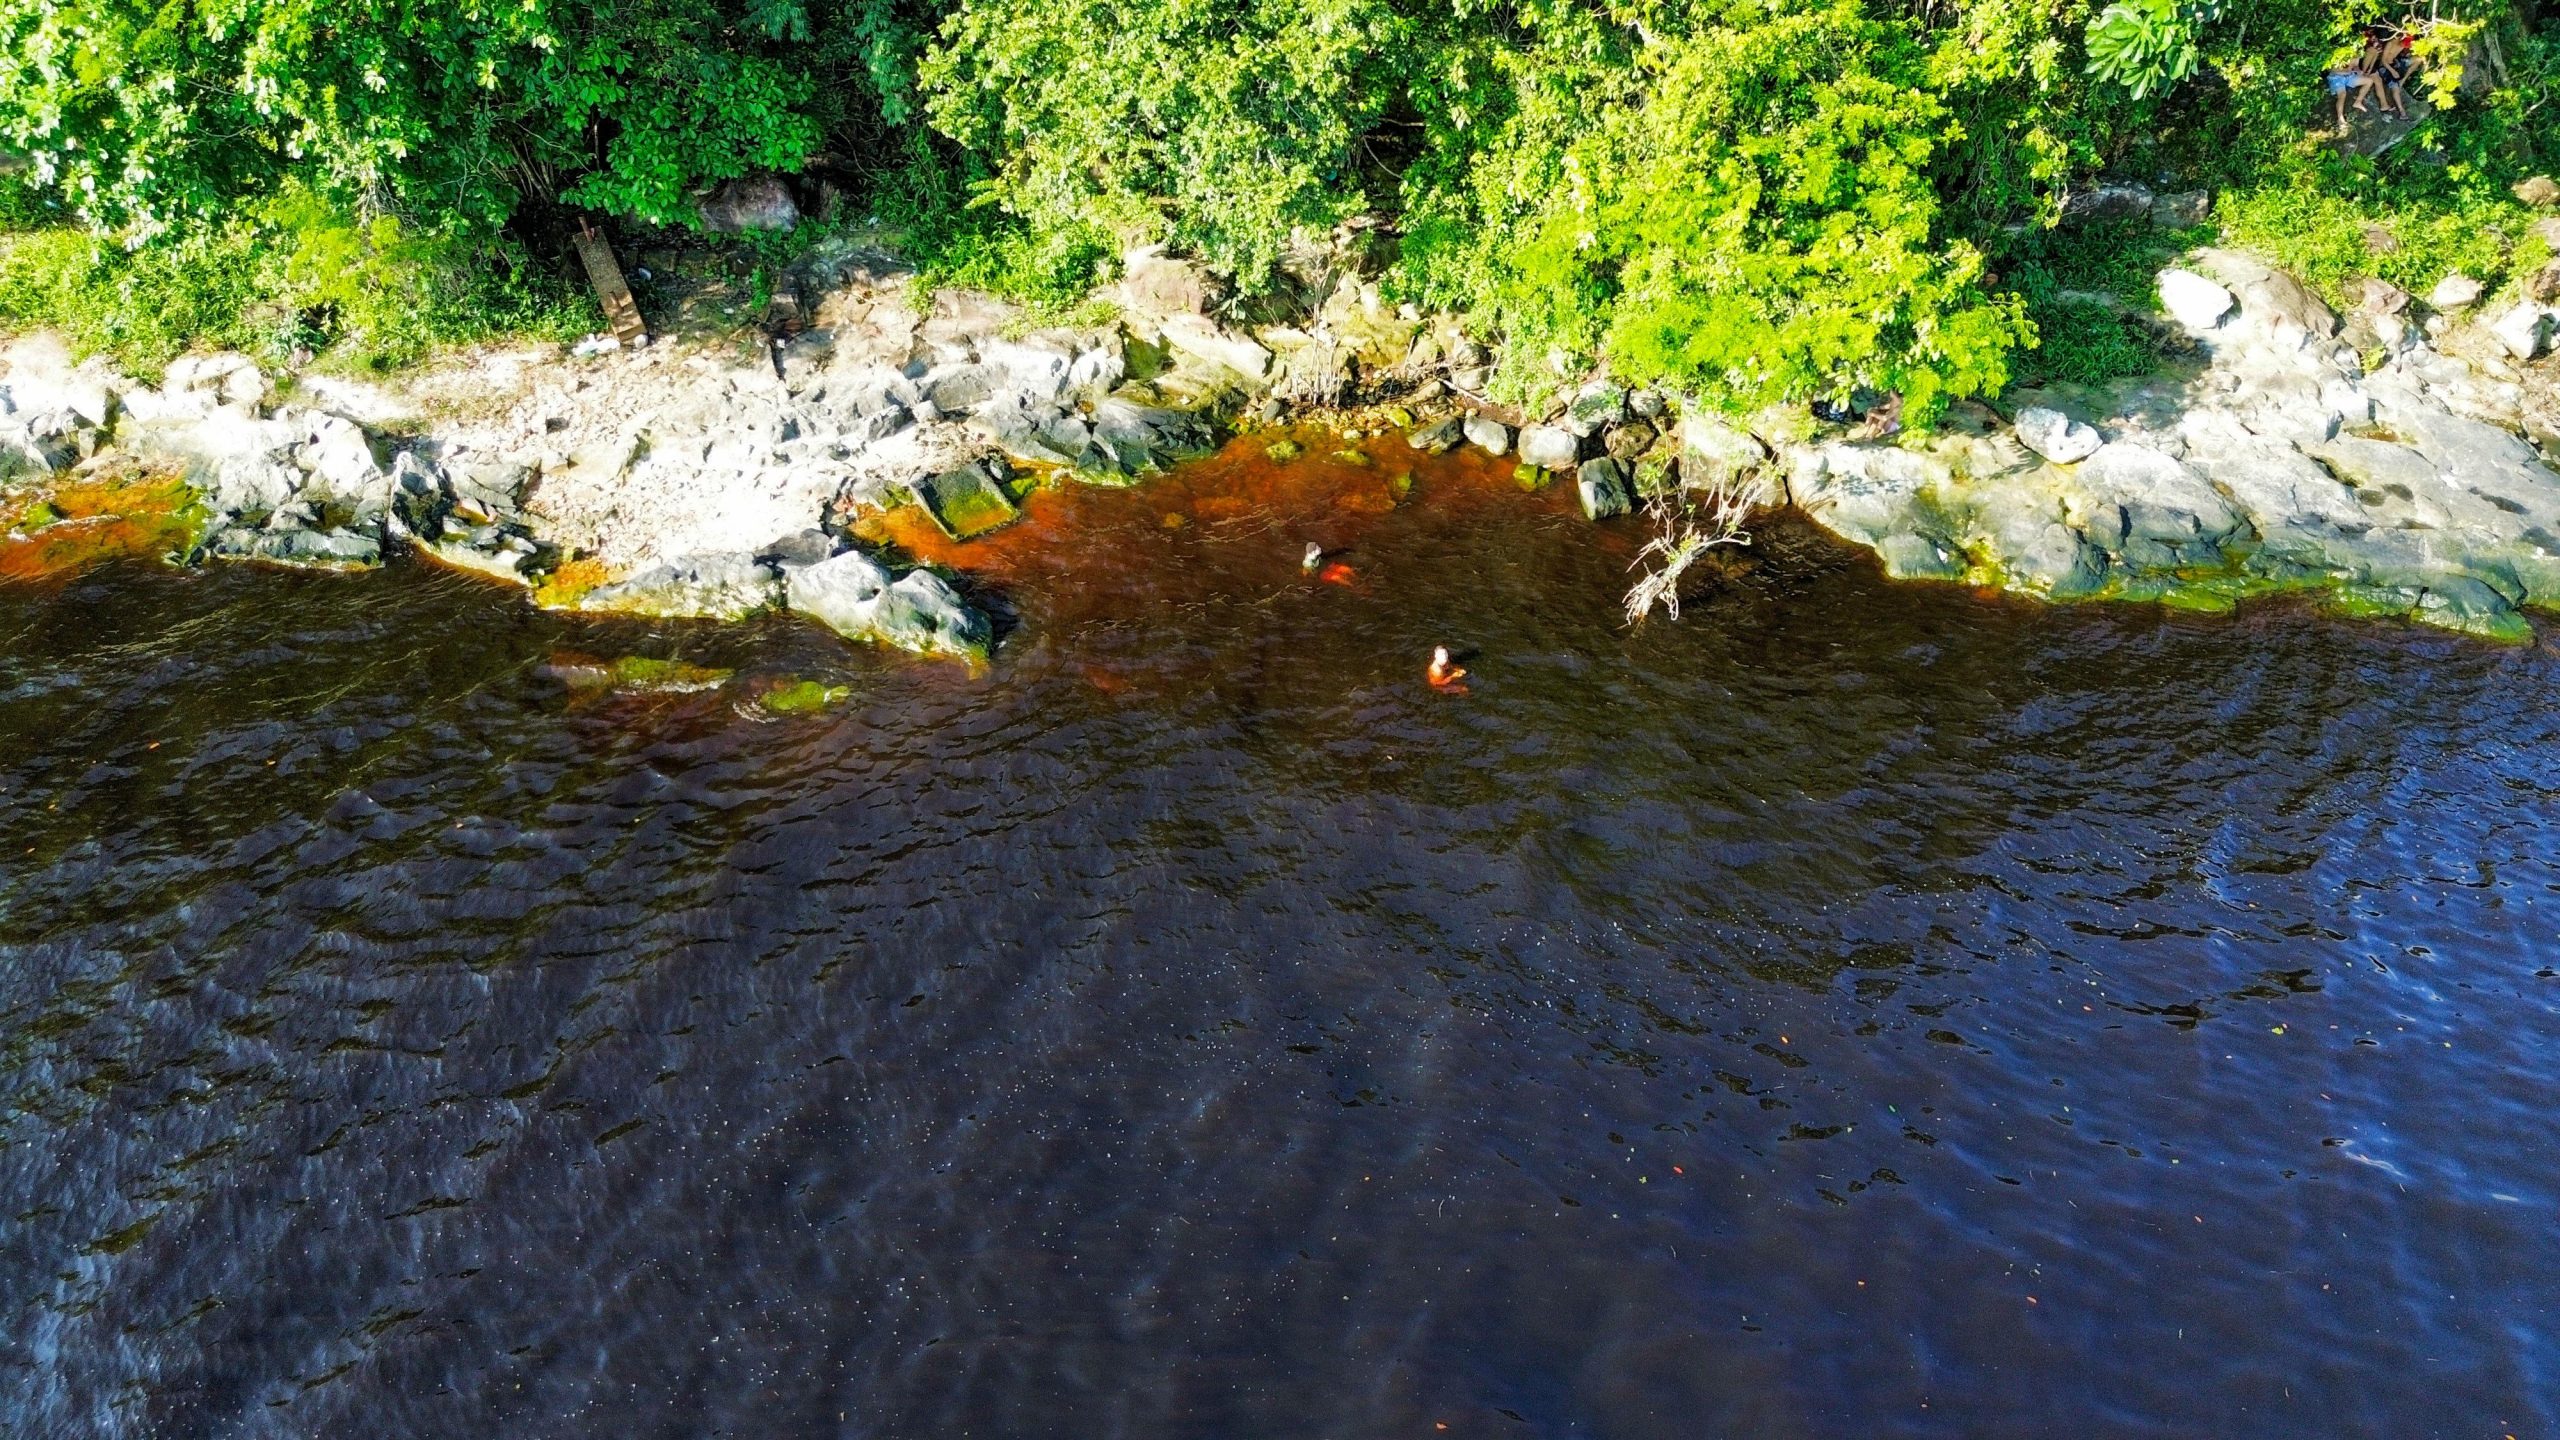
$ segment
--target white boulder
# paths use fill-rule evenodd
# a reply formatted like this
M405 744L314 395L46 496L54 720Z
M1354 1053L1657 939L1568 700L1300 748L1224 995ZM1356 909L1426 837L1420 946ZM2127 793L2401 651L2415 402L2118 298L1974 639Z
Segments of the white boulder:
M2015 423L2017 437L2028 449L2052 462L2067 464L2084 460L2097 451L2105 441L2095 428L2051 408L2030 406L2019 410Z
M2521 360L2532 361L2542 353L2558 312L2530 303L2518 305L2488 326L2490 332L2510 354Z
M2212 331L2234 307L2235 301L2230 291L2203 276L2182 268L2169 268L2158 275L2158 287L2163 306L2180 325L2192 333L2203 334Z
M2433 308L2441 311L2458 309L2472 304L2479 300L2486 289L2482 281L2456 271L2444 277L2429 293L2427 303Z
M1580 454L1580 439L1571 431L1561 426L1541 425L1526 427L1518 433L1519 454L1524 462L1550 470L1558 470L1572 467Z

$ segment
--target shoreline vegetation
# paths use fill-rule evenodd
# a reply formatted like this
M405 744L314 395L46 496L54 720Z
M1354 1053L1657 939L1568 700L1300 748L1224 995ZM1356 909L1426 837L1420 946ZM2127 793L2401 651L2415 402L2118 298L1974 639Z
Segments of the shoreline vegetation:
M78 557L54 517L118 536L191 528L176 554L355 569L402 548L520 585L552 607L720 617L793 607L848 635L983 661L989 626L945 576L854 545L864 515L914 504L955 536L1006 522L1029 487L1056 479L1128 484L1230 434L1326 416L1362 456L1474 444L1518 457L1522 485L1567 481L1596 521L1651 510L1672 568L1728 538L1753 507L1792 503L1903 577L2209 609L2288 590L2510 641L2532 637L2523 610L2560 605L2560 384L2548 355L2560 317L2560 22L2521 0L2472 6L2421 29L2409 120L2369 114L2330 134L2320 75L2396 12L2366 3L1863 4L1808 0L1434 10L1390 3L1127 7L660 2L613 17L564 4L406 25L374 6L322 37L302 11L191 30L140 6L0 4L0 335L0 463L17 553ZM563 354L601 319L574 279L565 236L583 222L611 232L659 342L637 353ZM164 522L110 525L96 494L175 495ZM1678 573L1638 582L1677 614Z

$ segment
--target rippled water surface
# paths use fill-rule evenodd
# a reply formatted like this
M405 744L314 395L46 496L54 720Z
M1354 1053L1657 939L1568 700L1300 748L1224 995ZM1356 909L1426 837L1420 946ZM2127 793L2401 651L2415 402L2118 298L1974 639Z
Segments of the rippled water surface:
M1901 586L1783 524L1673 625L1620 629L1614 602L1640 527L1605 533L1463 461L1430 464L1399 507L1387 472L1307 462L1283 485L1231 460L1134 492L1078 492L966 552L1012 627L988 675L853 652L788 619L731 630L567 622L460 578L401 569L354 580L120 566L0 596L0 1428L15 1436L1429 1437L2550 1435L2560 1431L2560 666L2554 656L2271 607L2215 620L2121 607L2044 610ZM561 682L560 651L678 657L741 672L717 691L597 695ZM788 675L850 686L835 712L775 719L748 697ZM1468 655L1471 694L1434 694L1419 673L1435 642ZM1307 539L1339 550L1336 584L1299 573Z

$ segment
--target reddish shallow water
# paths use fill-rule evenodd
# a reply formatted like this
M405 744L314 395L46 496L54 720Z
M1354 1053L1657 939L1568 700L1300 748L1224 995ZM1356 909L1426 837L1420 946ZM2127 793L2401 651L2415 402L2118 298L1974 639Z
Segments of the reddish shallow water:
M1616 614L1642 524L1593 527L1481 459L1412 460L1390 439L1367 471L1306 458L1274 473L1251 445L1144 489L1043 494L1025 524L947 553L1010 627L988 673L851 650L789 616L735 628L572 621L453 575L319 577L113 564L0 602L0 1409L20 1436L1497 1437L2560 1434L2560 1280L2546 1254L2560 1199L2560 665L2553 654L2267 607L2211 619L2120 606L2049 610L1903 586L1784 522L1671 623L1628 632ZM578 682L633 652L740 672L716 689L616 691ZM850 689L839 709L780 719L740 701L789 675ZM1471 693L1435 693L1421 669L1435 643L1465 652ZM1299 569L1310 539L1355 573L1338 585Z

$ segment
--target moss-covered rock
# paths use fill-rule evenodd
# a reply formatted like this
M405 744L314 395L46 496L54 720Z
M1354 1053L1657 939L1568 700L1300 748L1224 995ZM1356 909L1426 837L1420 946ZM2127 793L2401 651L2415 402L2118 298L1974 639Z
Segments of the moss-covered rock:
M802 715L823 712L842 702L851 694L850 687L825 685L815 680L800 679L775 687L758 698L757 704L767 712L780 715Z

